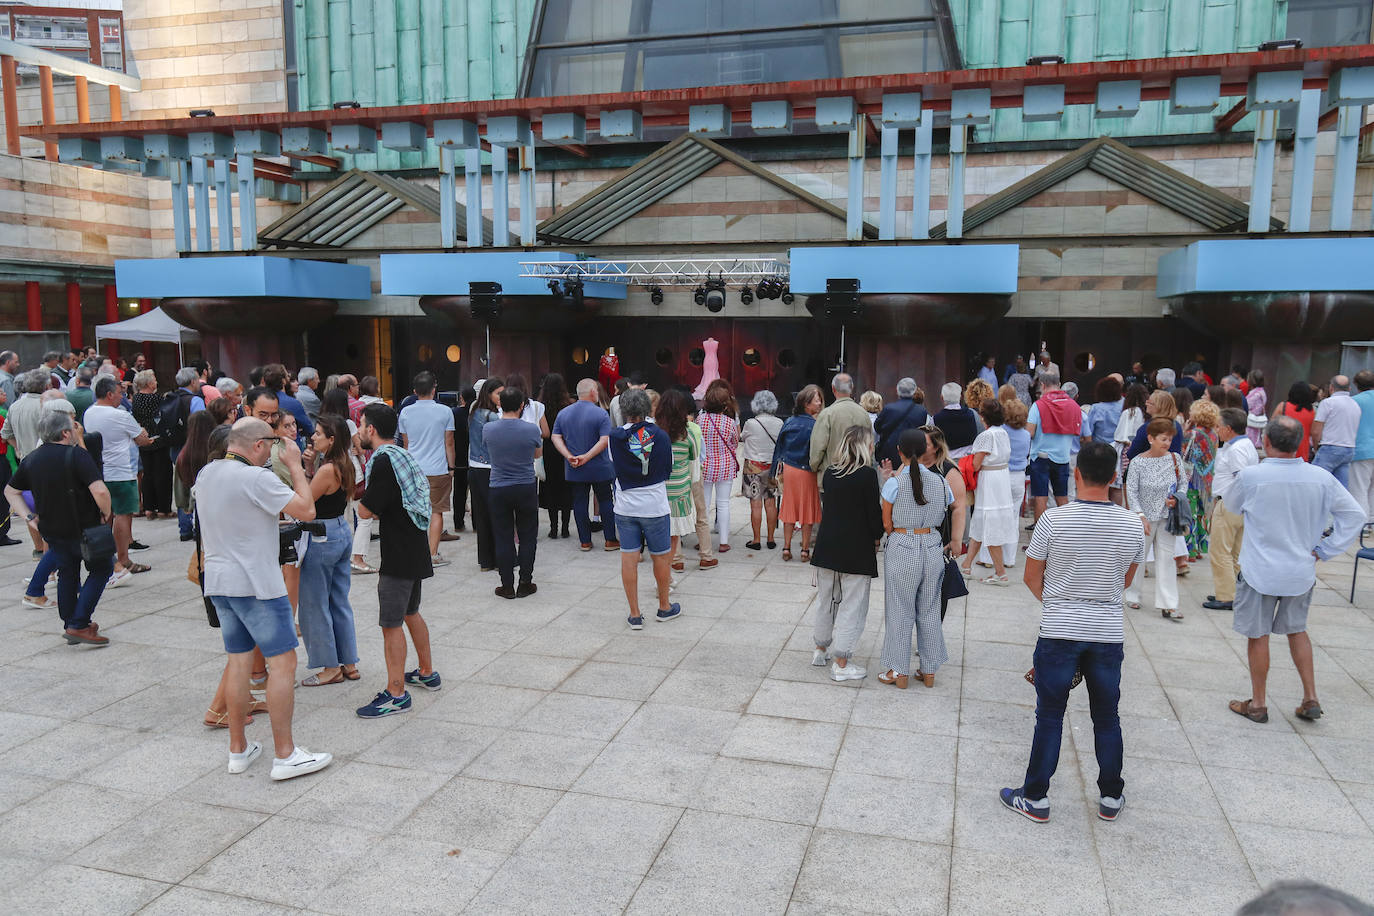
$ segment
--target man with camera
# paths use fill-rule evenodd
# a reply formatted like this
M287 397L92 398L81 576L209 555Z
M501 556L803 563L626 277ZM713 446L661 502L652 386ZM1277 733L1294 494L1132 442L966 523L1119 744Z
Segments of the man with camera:
M381 559L378 580L379 623L382 628L388 683L369 704L355 710L360 718L376 718L410 711L412 701L406 685L440 690L441 677L433 668L428 627L419 612L422 580L434 576L428 540L432 507L428 482L423 469L412 453L395 444L398 421L397 411L385 404L370 404L362 411L359 435L362 448L375 451L366 468L367 489L357 508L359 517L380 519ZM411 635L419 666L406 673L407 644L403 623Z
M4 489L9 508L36 526L49 547L58 557L58 607L67 644L108 645L109 641L90 618L111 576L114 558L114 542L109 526L111 519L111 498L95 461L85 449L77 447L75 424L70 413L45 410L37 422L42 445L28 453ZM36 511L30 512L22 495L25 490L32 492ZM80 582L80 568L84 558L89 572L86 582Z
M283 457L291 475L291 488L284 485L267 466L276 437L264 421L245 417L231 427L226 458L208 463L197 477L193 490L204 548L204 591L214 604L228 658L227 684L246 685L251 675L253 647L258 646L267 660L269 674L266 695L275 748L271 777L277 781L321 770L333 760L329 753L313 753L294 745L291 729L297 641L292 612L280 566L279 513L308 523L315 518L315 506L296 442L284 441ZM261 744L245 739L245 721L250 699L248 691L243 687L225 692L230 734L229 773L243 773L261 753Z

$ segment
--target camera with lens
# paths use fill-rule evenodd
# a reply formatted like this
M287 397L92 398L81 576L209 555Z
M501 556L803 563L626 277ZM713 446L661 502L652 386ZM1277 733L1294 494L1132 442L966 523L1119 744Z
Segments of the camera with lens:
M303 533L319 537L325 537L328 531L322 522L293 522L279 527L279 565L296 564L299 559L296 543Z

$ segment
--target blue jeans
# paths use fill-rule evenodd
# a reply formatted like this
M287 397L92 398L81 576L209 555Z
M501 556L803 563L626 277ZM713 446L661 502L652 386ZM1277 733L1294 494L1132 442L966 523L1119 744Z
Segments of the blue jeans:
M48 549L39 560L26 589L26 596L36 598L44 596L47 582L52 573L59 566L59 556L54 550Z
M589 495L594 492L599 504L599 513L602 519L604 540L609 541L618 541L614 512L613 489L613 480L591 482L569 481L573 489L573 511L580 544L591 544L591 536L589 510Z
M251 596L241 597L208 595L215 607L221 624L221 635L227 654L240 654L250 652L256 645L268 659L295 649L298 643L293 622L291 604L285 595L269 599L261 599Z
M81 582L82 554L80 540L47 539L48 551L44 559L55 554L58 573L58 609L66 629L77 630L89 627L94 610L113 572L114 555L99 558L89 566L89 573L84 583Z
M649 518L622 516L618 518L619 530L621 537L621 552L638 553L643 546L654 557L672 552L670 515Z
M1355 451L1353 447L1322 444L1318 449L1312 463L1330 472L1344 488L1349 489L1349 470Z
M325 539L312 539L302 561L300 574L299 621L302 637L307 650L308 668L327 668L353 664L358 661L354 615L350 602L352 535L347 521L342 517L321 520L327 531Z
M1035 681L1037 700L1035 732L1024 787L1026 797L1033 800L1045 799L1059 760L1063 721L1075 670L1082 672L1088 693L1094 730L1095 752L1099 768L1098 785L1101 796L1116 798L1122 795L1123 740L1118 711L1121 669L1124 652L1122 644L1040 638L1034 651Z

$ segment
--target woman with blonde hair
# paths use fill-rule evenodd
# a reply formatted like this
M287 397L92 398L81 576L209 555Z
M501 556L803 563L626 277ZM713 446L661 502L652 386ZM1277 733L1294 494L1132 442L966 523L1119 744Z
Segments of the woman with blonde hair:
M875 425L877 417L882 411L884 402L881 394L872 390L867 390L860 396L859 401L861 407L868 412L871 426Z
M991 385L983 379L974 379L965 386L964 393L965 406L978 413L984 400L995 399L995 393ZM982 427L980 422L980 432Z
M1019 397L1014 387L1009 384L1004 384L997 389L996 395L997 399L1004 404L1014 401L1019 401Z
M832 659L830 677L837 682L865 678L867 670L849 661L865 626L872 578L877 578L876 546L885 531L879 504L879 480L873 462L874 436L871 428L859 425L847 428L832 466L826 468L822 482L823 504L822 519L811 564L817 568L819 594L815 614L813 666L823 666Z
M819 385L806 385L797 395L792 414L784 423L779 432L772 459L771 475L782 480L782 498L780 513L783 531L782 560L792 560L791 543L796 525L801 527L801 562L809 562L813 526L821 521L821 505L817 474L811 470L809 463L810 442L816 416L825 404Z
M1193 525L1185 535L1190 562L1195 562L1208 552L1208 537L1214 468L1218 447L1216 430L1220 423L1220 410L1211 400L1197 400L1190 407L1182 459L1192 469L1188 496L1193 512Z

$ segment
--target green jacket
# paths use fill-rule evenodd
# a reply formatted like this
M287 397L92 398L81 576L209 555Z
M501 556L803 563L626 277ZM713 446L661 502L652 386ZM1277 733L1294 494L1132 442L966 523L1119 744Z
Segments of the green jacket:
M820 474L832 463L838 453L845 433L852 426L871 426L870 415L850 397L842 397L821 411L817 417L810 441L810 465L813 471Z

